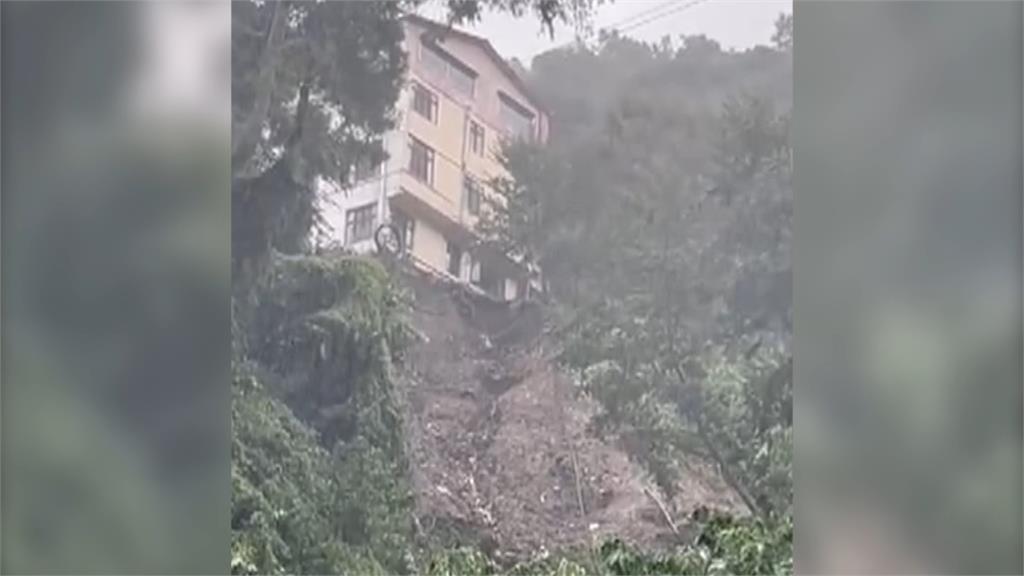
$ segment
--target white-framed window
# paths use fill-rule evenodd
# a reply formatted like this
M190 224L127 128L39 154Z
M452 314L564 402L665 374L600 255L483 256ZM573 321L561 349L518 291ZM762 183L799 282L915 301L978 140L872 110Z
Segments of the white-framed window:
M467 211L473 215L479 215L481 202L481 189L480 185L475 179L468 175L464 176L464 201Z
M346 212L345 238L346 244L351 244L372 238L376 226L377 212L377 207L376 203L371 203L363 206L350 209Z
M434 173L435 153L433 149L414 137L410 137L410 142L409 147L410 155L409 172L417 179L427 184L432 186L434 181Z
M412 88L413 95L412 106L413 110L434 124L438 123L439 104L437 95L421 84L417 83L413 83Z
M475 121L470 120L470 148L473 153L480 156L484 155L486 147L486 143L485 130L483 126Z

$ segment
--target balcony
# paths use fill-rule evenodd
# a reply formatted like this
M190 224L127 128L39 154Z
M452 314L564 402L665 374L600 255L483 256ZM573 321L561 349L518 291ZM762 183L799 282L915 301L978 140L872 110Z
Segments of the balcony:
M419 180L405 169L396 175L395 183L389 193L390 202L406 214L428 221L453 242L460 243L470 242L474 236L472 231L463 224L460 211L459 198L452 199L435 188Z

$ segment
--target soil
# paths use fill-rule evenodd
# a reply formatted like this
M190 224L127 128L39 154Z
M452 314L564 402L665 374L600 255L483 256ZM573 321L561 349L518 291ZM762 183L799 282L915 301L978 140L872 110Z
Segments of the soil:
M698 506L739 511L739 501L707 464L692 461L674 500L668 503L641 469L617 444L594 437L587 429L596 407L575 391L573 381L548 359L550 352L543 336L543 316L537 306L497 303L471 295L459 286L411 273L405 281L414 298L412 323L420 339L408 352L401 374L419 536L426 542L477 545L501 562L526 559L557 549L578 548L616 537L645 549L662 548L687 535L686 517ZM659 507L645 489L661 498L681 533L675 536Z

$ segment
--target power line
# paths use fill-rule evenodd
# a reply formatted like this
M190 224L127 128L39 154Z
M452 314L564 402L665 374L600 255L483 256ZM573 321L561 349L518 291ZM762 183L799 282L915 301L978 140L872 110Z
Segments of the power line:
M662 3L626 18L615 24L601 28L602 31L622 33L655 21L670 15L678 13L708 1L710 0L692 0L683 4L677 4L678 0L670 0L670 1ZM554 46L548 50L558 50L579 42L578 37L564 43ZM677 5L666 11L657 12L662 9L670 6L675 3ZM638 21L636 19L643 16L648 16Z
M632 23L619 29L618 28L619 33L634 29L645 24L658 20L665 17L686 10L709 0L690 0L692 1L680 5L673 9L660 13L637 22Z
M618 22L602 27L602 29L613 29L617 27L622 26L654 12L660 11L663 8L665 8L677 3L679 0L668 0L668 1L640 11L625 18Z

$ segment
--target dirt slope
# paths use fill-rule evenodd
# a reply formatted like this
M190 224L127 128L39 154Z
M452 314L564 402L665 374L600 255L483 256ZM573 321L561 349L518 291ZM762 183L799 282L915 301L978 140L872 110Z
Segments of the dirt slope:
M659 509L644 489L657 490L621 449L590 436L586 429L593 408L572 391L573 382L545 359L538 308L513 309L468 298L456 288L415 275L406 280L415 297L413 323L422 340L411 348L401 377L407 402L406 420L420 537L449 543L477 544L498 558L519 559L549 550L586 545L613 535L647 548L671 541L672 534ZM685 480L680 497L668 504L680 517L699 504L736 509L736 499L717 477L698 466Z

